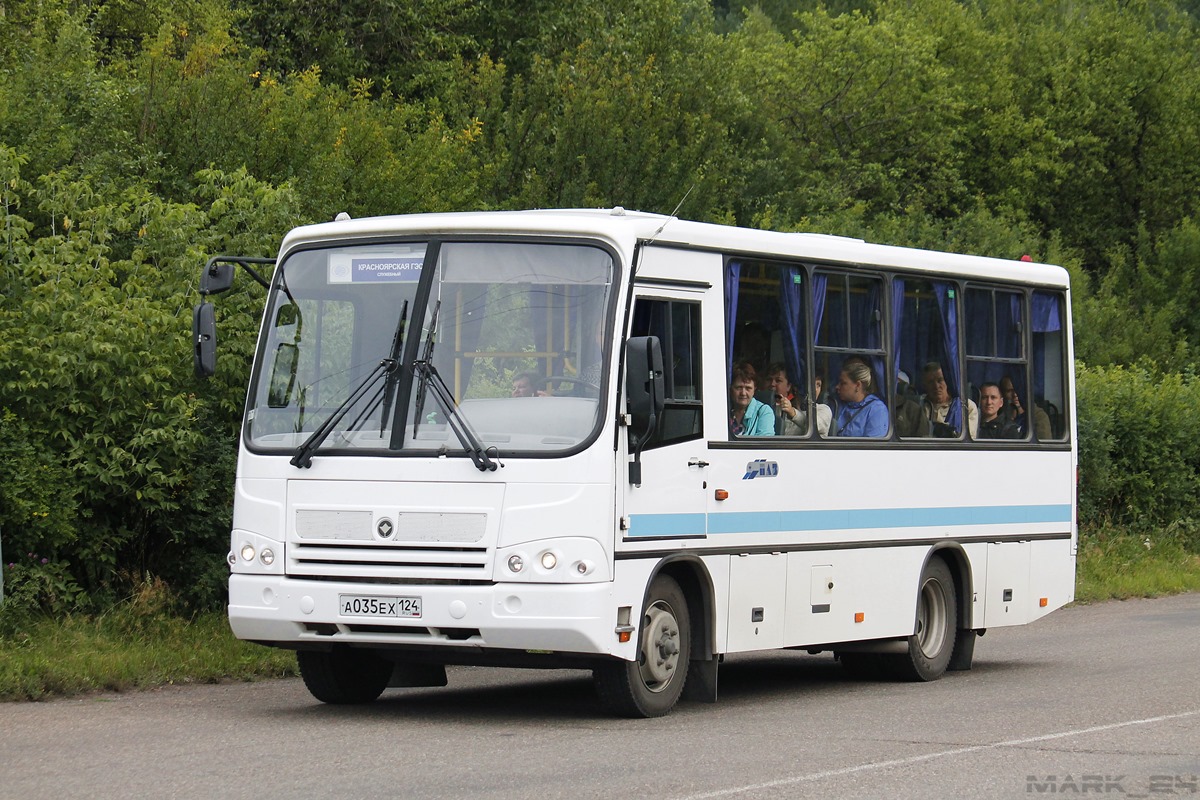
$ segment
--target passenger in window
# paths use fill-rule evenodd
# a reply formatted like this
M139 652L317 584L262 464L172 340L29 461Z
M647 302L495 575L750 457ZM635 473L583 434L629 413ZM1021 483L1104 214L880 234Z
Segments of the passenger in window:
M798 406L803 404L802 398L798 403L794 387L790 380L786 366L782 363L777 362L769 365L767 372L768 377L767 384L775 417L775 435L798 436L807 434L807 413Z
M1003 414L1004 400L1000 385L993 382L985 382L980 387L980 404L981 415L976 439L1018 439L1023 438L1023 434L1016 423Z
M543 386L543 382L541 378L537 373L530 371L525 371L517 374L513 377L511 395L513 397L524 397L547 396L547 392L539 387Z
M930 422L932 434L937 437L948 438L956 438L961 434L963 427L963 402L962 398L952 396L943 374L942 368L939 362L933 361L926 364L923 370L923 383L926 393L922 403L923 413ZM976 436L978 425L978 408L974 402L967 397L966 402L967 427L972 438Z
M754 397L757 377L754 367L747 361L739 361L733 365L733 374L730 387L731 413L729 424L731 434L735 436L773 436L775 431L775 416L770 406L759 401Z
M825 398L823 393L824 375L817 369L813 377L813 393L812 398L815 414L817 431L823 437L828 437L833 415L831 407L824 402Z
M857 357L850 357L843 362L835 388L841 407L837 420L837 435L843 437L863 437L880 438L887 436L889 425L889 414L886 404L872 392L874 385L870 369L865 361Z
M1001 413L1016 425L1021 436L1026 436L1028 429L1028 419L1026 411L1021 402L1012 379L1007 375L1002 377L999 384L1004 402L1004 406ZM1047 412L1035 404L1033 410L1034 430L1039 440L1048 440L1052 438L1051 423Z
M768 385L773 401L772 405L775 415L775 434L783 436L802 436L808 434L808 400L798 393L798 386L791 382L786 365L777 361L768 367ZM828 434L828 428L832 418L832 412L828 407L821 404L814 404L818 431L824 436Z
M897 392L893 402L893 410L897 435L901 437L928 437L930 433L930 421L923 413L920 401L913 395L908 374L902 370L897 372Z

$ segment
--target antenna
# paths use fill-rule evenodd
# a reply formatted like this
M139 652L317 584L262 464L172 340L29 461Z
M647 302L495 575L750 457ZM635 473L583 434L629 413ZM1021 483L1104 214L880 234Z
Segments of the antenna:
M688 197L695 187L694 182L681 199L675 208L668 217L651 236L645 243L650 244L654 242L661 233L667 224L674 219Z

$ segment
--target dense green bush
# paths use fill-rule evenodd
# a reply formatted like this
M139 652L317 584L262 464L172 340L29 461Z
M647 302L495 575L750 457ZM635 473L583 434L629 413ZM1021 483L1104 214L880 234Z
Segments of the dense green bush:
M1193 518L1200 493L1200 384L1195 374L1155 374L1143 366L1089 367L1081 365L1077 371L1078 394L1080 517L1084 524L1112 523L1141 530L1175 527L1175 532L1192 544Z

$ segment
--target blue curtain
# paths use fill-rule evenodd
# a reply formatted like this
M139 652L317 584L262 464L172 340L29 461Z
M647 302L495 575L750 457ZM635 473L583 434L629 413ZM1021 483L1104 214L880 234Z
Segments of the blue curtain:
M948 413L946 423L960 433L963 427L963 413L960 394L961 378L959 364L957 313L955 298L951 296L953 288L945 284L935 283L934 287L943 324L943 340L945 357L942 361L944 373L952 399L951 407Z
M894 329L893 350L893 362L897 371L901 369L901 360L905 314L904 300L905 284L904 279L894 278L892 286L892 305Z
M780 270L780 297L782 321L782 336L789 376L800 396L807 397L811 391L811 383L804 371L804 360L801 356L805 348L802 323L804 314L803 301L804 293L803 278L804 272L800 267L792 265Z
M1034 333L1035 343L1032 353L1035 397L1044 397L1045 391L1046 359L1044 338L1037 335L1062 331L1059 298L1055 295L1034 291L1032 298L1031 325ZM1039 347L1038 339L1043 340Z
M1059 304L1056 296L1039 292L1034 292L1032 310L1032 330L1036 333L1052 332L1061 330L1061 324Z
M725 313L727 324L727 383L732 374L732 368L735 340L738 300L741 266L741 262L735 261L729 261L725 276Z

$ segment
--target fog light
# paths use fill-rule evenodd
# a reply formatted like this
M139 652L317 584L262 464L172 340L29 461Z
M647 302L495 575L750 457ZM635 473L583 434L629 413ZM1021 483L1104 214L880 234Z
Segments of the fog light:
M592 570L593 565L590 561L582 560L577 562L575 566L576 571L581 575L588 575Z
M241 550L241 557L247 561L251 561L255 558L256 552L254 547L249 544L244 544Z
M553 552L547 551L542 553L540 559L542 567L547 570L553 570L557 565L557 557Z
M512 555L508 560L508 566L510 570L515 573L521 572L523 568L523 558L519 555Z
M259 558L266 567L272 565L275 557L273 552L269 547L260 552Z
M228 563L232 566L236 564L237 560L237 557L232 551L228 553L227 558Z

